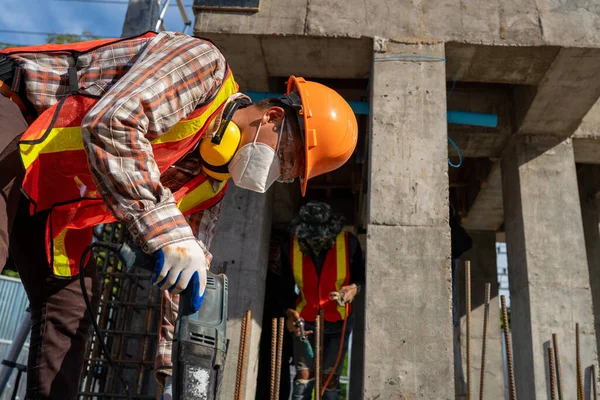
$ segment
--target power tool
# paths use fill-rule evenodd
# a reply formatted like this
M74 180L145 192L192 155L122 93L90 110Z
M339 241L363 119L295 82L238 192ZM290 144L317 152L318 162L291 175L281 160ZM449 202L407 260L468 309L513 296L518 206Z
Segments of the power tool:
M305 321L303 318L299 318L294 324L297 328L298 326L300 330L300 341L304 343L305 349L306 352L309 358L313 359L314 357L314 352L306 333L305 326Z
M227 350L226 328L228 300L228 281L226 275L222 274L217 275L208 271L206 288L202 305L199 311L194 312L191 307L192 296L188 288L180 294L179 313L176 323L172 350L173 370L173 400L217 400L220 388ZM154 257L144 253L138 247L122 244L119 250L119 255L129 272L134 268L141 268L148 271L154 272L156 262Z

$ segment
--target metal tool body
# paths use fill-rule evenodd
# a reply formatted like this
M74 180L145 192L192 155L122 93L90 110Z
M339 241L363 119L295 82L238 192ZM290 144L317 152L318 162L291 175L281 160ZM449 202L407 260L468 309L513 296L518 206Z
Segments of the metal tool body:
M314 358L314 352L306 333L305 326L305 322L303 318L299 318L295 323L295 326L299 328L300 330L300 341L304 343L305 349L310 359Z
M227 349L226 329L228 300L228 278L223 274L216 275L208 271L207 276L207 284L202 307L196 312L192 311L191 302L192 295L187 288L180 294L179 309L179 314L176 322L172 353L173 367L173 400L210 400L217 399L224 368ZM123 244L119 254L129 270L136 267L154 272L156 262L154 257L143 253L140 249Z

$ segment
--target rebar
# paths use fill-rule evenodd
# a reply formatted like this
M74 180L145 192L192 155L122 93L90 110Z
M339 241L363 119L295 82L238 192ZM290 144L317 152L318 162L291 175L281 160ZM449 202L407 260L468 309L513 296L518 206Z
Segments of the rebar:
M556 332L552 334L553 345L553 349L555 360L555 367L557 387L558 399L560 400L564 400L563 392L562 375L561 365L560 358L560 354L557 335Z
M320 335L320 344L321 342L320 351L320 360L321 364L320 368L321 372L319 392L319 400L323 397L323 388L324 382L323 375L323 367L324 355L323 357L324 349L324 336L325 328L324 311L322 308L319 312L320 326L321 326Z
M321 400L320 392L321 370L321 335L320 337L321 328L320 317L317 317L315 321L315 330L314 334L315 346L315 368L314 383L315 391L314 400Z
M466 399L471 400L471 339L470 341L471 333L471 282L470 261L467 260L465 263L466 299L466 384L467 382Z
M242 400L244 395L245 383L245 375L247 364L247 356L250 328L251 310L248 310L241 322L240 342L238 355L238 359L234 397L235 400Z
M582 375L582 370L580 354L580 330L579 323L576 323L576 357L577 379L577 400L584 400L583 382Z
M516 393L513 360L512 353L512 349L508 319L508 314L506 304L506 300L504 295L502 295L501 298L502 315L503 329L505 342L506 352L507 366L509 389L509 400L516 400Z
M489 308L491 292L491 284L486 282L485 287L485 293L484 316L483 326L482 343L481 365L480 376L480 386L479 399L483 400L484 396L484 389L485 369L486 357L487 341L487 337L489 317Z
M555 371L555 363L553 351L552 347L548 347L547 351L548 353L548 362L549 374L550 390L551 400L557 400L557 389Z
M597 378L595 365L592 365L591 368L592 380L591 378L592 384L592 400L597 400Z
M272 326L271 349L271 363L270 386L270 400L276 400L275 395L276 378L277 352L278 325L277 318L272 318Z
M280 388L281 375L282 361L283 341L284 337L284 318L279 318L278 341L277 345L276 368L275 394L275 400L279 400Z

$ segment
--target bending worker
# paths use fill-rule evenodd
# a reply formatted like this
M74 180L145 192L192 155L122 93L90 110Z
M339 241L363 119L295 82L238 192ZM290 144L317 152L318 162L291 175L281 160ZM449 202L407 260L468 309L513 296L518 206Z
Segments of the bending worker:
M305 194L308 179L340 167L351 155L357 140L357 122L348 104L331 88L290 76L286 96L253 104L241 93L223 56L212 43L179 33L163 32L128 38L2 50L0 54L0 185L0 267L6 262L9 246L31 304L32 324L27 381L28 399L76 399L90 323L76 276L82 272L96 310L100 292L95 266L78 271L84 248L91 243L93 225L120 221L145 253L163 256L163 267L154 282L175 296L190 284L198 286L196 308L200 306L211 256L208 250L229 176L238 187L264 193L275 181L293 182L297 177ZM176 312L177 297L165 296L168 309L164 309L159 341L158 376L170 375L170 344Z
M321 383L325 384L330 376L322 398L326 400L339 400L340 394L339 377L341 373L353 324L353 316L351 306L345 307L346 303L351 303L360 290L365 278L364 261L359 241L352 233L342 231L344 217L333 213L330 206L324 202L311 201L300 208L299 215L290 222L290 244L282 246L281 291L280 300L286 313L288 330L294 333L293 357L296 369L292 400L311 400L313 391L315 370L314 359L302 337L299 322L303 321L310 345L314 350L314 323L321 309L324 313L324 330L322 347ZM294 286L298 287L299 292L297 295ZM337 358L341 346L341 356ZM347 324L344 330L344 318Z

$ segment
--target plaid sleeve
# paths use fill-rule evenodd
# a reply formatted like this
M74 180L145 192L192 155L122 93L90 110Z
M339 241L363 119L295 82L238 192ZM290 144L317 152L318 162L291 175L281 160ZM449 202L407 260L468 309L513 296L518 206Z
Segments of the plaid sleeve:
M178 33L164 32L158 35L146 46L133 66L100 100L85 117L82 126L82 133L91 171L98 189L108 207L116 217L127 225L131 234L148 254L167 245L194 237L192 230L184 217L177 208L171 191L163 187L160 182L160 172L154 160L150 141L165 133L180 120L190 114L196 106L208 100L221 85L226 73L226 63L222 55L215 46L208 42Z
M172 364L171 355L175 324L178 315L179 295L174 295L164 290L161 305L161 321L158 334L158 346L155 361L155 376L159 383L163 382L164 376L170 376L172 373ZM221 201L210 208L203 211L186 217L197 239L203 246L209 265L212 260L212 256L209 251L212 240L216 232L216 224L219 218L221 210Z

